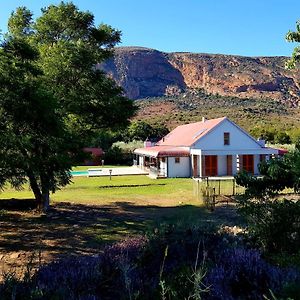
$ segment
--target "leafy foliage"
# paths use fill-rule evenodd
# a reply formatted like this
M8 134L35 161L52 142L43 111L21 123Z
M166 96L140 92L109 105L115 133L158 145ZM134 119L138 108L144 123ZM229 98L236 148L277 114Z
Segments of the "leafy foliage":
M132 164L133 158L132 152L131 151L127 151L121 148L117 145L113 145L112 147L108 149L105 153L104 159L106 164L126 165L128 165Z
M286 155L282 158L276 158L266 161L259 163L259 169L261 176L257 177L245 172L241 172L236 175L236 183L246 188L245 194L247 198L266 199L272 197L287 188L294 188L295 192L299 190L300 170L300 152L297 150Z
M249 226L249 234L252 240L266 251L270 253L284 253L295 254L299 251L300 243L300 201L284 200L275 200L262 203L244 203L240 208L240 212L247 218Z
M123 133L125 141L129 141L138 140L144 141L148 138L155 138L159 140L160 139L164 136L169 133L169 129L161 124L156 124L152 125L149 123L145 121L133 121L128 127L128 129Z
M286 35L286 40L289 42L295 42L299 43L300 41L300 21L299 19L296 23L296 31L289 31ZM286 63L287 68L292 69L296 67L297 63L299 63L300 59L300 47L295 47L294 51L293 51L291 59Z
M8 31L2 44L0 56L0 80L1 122L0 127L3 146L1 150L0 165L1 185L7 180L18 189L29 177L30 185L40 206L47 208L49 201L49 192L54 191L70 182L69 172L74 157L98 129L113 129L125 126L135 111L134 103L122 95L122 90L96 66L112 55L112 48L120 41L120 32L105 24L95 27L92 13L80 11L74 4L62 2L58 5L51 5L41 10L43 14L34 21L31 11L22 6L12 13L8 23Z
M248 220L249 230L249 234L259 246L269 252L276 253L282 252L296 254L300 245L300 201L288 200L278 200L273 198L286 188L294 188L295 191L299 191L300 169L300 154L299 149L295 151L286 155L282 158L273 159L266 162L261 163L259 167L262 177L255 177L245 173L241 173L236 176L237 183L246 187L245 196L240 198L238 202L240 211Z
M48 91L40 78L42 73L34 64L36 57L36 53L24 40L9 40L3 44L0 55L0 68L1 72L0 79L1 84L0 93L1 116L0 127L0 138L2 146L0 152L0 174L2 187L7 180L16 188L20 188L29 179L33 191L40 205L42 195L50 191L55 191L59 186L67 184L70 180L69 170L71 161L70 156L67 151L71 146L67 149L66 144L70 137L60 115L57 110L58 106L56 100Z

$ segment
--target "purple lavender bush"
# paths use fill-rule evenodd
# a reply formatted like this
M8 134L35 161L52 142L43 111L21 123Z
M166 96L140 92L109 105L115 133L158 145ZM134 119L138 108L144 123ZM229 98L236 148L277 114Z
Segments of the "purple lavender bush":
M142 280L143 284L140 288L146 299L161 299L159 286L160 280L159 275L167 246L168 248L167 255L165 258L162 277L168 287L170 293L174 299L185 299L193 287L191 280L194 265L197 258L197 251L199 254L199 264L205 255L208 259L213 258L214 254L219 251L225 246L222 237L213 231L204 231L196 227L186 227L166 226L165 228L158 230L151 237L142 254L139 258L138 264L142 274Z
M137 267L137 262L148 242L148 238L142 236L128 238L111 246L106 247L102 256L102 274L105 278L105 280L101 286L101 299L132 299L139 293L142 277L141 270Z
M235 248L236 242L214 232L204 232L198 228L181 228L169 226L147 238L141 236L127 239L121 242L106 247L102 253L95 257L76 257L64 259L51 263L40 268L33 277L28 280L20 281L10 278L4 284L0 285L0 299L31 300L49 299L54 300L80 300L141 299L145 300L162 299L162 291L166 299L201 299L212 299L262 299L264 294L269 296L269 289L273 291L276 296L287 295L280 292L287 283L297 285L300 279L299 272L289 269L283 269L269 264L261 256L259 251L242 248L238 243L239 247ZM203 292L203 287L209 287L209 291Z
M85 256L83 257L74 257L60 260L41 267L32 280L33 285L32 286L35 291L37 291L37 299L51 299L56 297L58 299L87 299L93 297L96 299L97 287L102 278L102 262L100 257L91 257Z
M297 282L300 279L299 272L293 269L283 269L269 264L262 258L260 252L257 250L241 248L234 248L232 249L227 249L220 253L216 259L215 264L209 271L205 280L206 285L210 287L210 294L208 299L224 299L228 300L239 299L263 299L263 295L270 295L269 290L279 296L285 284Z

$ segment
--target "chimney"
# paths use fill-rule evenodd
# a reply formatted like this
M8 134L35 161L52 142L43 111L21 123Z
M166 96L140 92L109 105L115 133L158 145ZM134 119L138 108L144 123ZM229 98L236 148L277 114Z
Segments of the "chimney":
M205 117L202 117L202 122L203 124L206 120Z
M145 148L150 147L152 147L152 143L150 139L149 141L148 137L144 142L144 146Z
M265 147L265 140L261 137L259 138L258 138L257 142L259 143L261 147Z

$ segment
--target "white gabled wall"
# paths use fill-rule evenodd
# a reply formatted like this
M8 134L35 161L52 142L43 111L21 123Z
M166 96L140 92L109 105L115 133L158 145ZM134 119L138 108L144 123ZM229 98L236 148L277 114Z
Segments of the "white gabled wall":
M217 126L204 136L197 142L192 147L193 149L210 150L230 150L249 149L247 150L254 149L261 149L261 146L254 140L228 120L226 118L222 123ZM224 132L230 132L230 145L224 145Z
M180 163L175 163L175 157L168 157L168 171L168 177L190 177L191 175L191 168L190 157L180 157Z

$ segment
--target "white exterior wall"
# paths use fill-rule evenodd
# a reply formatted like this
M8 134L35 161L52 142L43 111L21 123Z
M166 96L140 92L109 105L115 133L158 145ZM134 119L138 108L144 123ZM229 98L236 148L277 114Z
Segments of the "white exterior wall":
M254 175L259 175L258 165L260 162L260 155L254 155Z
M226 176L227 174L227 156L225 155L221 155L219 156L218 157L218 176Z
M139 167L142 168L144 164L144 156L139 156Z
M165 162L162 161L160 157L159 168L161 171L162 172L166 175L168 174L167 171L168 171L167 168L167 159L169 158L165 158Z
M208 133L199 140L192 148L204 150L244 150L261 149L260 145L240 129L233 124L228 120L224 120L222 123L215 127L212 131ZM224 132L230 132L230 145L224 145Z
M232 174L233 176L237 174L237 155L232 155Z
M168 177L190 177L191 175L191 168L190 157L180 157L180 163L175 163L175 157L168 157L168 174L167 172Z

